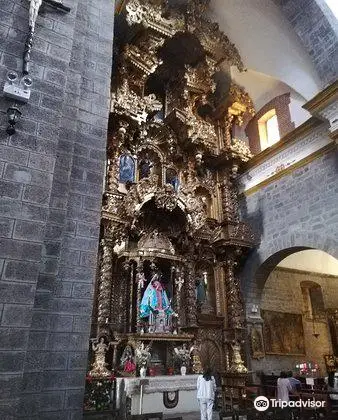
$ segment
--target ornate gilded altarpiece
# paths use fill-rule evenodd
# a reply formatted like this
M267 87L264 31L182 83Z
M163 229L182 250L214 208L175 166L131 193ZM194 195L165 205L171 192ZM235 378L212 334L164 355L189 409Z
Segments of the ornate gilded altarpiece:
M113 370L117 375L130 376L146 373L152 375L173 373L183 366L190 372L197 372L209 364L216 371L243 375L247 370L242 359L245 334L243 303L238 275L245 252L254 246L254 236L249 226L239 219L237 173L242 163L250 159L251 154L245 143L232 135L235 126L240 127L244 119L255 113L249 95L231 80L230 67L235 66L244 71L239 51L206 15L209 0L168 1L154 0L128 0L117 18L117 30L113 73L105 188L103 199L98 274L93 315L91 369L91 375L108 375Z

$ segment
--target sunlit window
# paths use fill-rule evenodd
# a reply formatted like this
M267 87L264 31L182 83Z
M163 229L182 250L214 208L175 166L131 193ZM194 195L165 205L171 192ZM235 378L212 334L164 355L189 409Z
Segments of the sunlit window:
M326 3L333 13L338 20L338 1L336 0L325 0L326 2Z
M261 151L271 146L280 140L280 136L277 117L275 109L272 109L262 116L258 121L259 134L261 147Z

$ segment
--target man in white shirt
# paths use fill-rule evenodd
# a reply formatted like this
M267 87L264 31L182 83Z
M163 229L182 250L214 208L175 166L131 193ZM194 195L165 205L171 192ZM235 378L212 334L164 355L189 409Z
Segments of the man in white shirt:
M197 379L197 398L199 402L201 414L201 420L212 420L212 411L215 395L216 387L216 383L214 378L211 374L210 369L206 369L205 373L203 375L199 375Z

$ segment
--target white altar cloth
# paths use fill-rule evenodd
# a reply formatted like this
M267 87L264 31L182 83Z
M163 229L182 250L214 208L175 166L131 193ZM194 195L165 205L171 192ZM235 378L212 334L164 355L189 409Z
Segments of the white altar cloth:
M195 411L199 411L199 408L196 395L197 375L187 375L183 376L179 375L167 376L160 376L141 378L117 378L117 407L123 411L128 396L131 400L131 414L141 414L155 412L162 412L168 414L183 413ZM173 408L166 408L163 401L163 392L173 392L178 390L178 404ZM142 410L140 409L141 383L145 378L149 384L143 385L142 394Z

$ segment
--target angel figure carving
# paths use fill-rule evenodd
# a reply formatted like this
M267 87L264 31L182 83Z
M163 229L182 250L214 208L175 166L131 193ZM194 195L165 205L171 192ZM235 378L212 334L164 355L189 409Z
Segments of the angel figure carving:
M95 357L94 362L92 366L92 370L90 371L90 375L93 376L108 376L112 373L107 369L107 365L105 358L106 358L106 354L110 347L111 343L106 344L105 341L104 337L100 337L100 339L98 340L93 340L92 345L92 349L94 353Z

